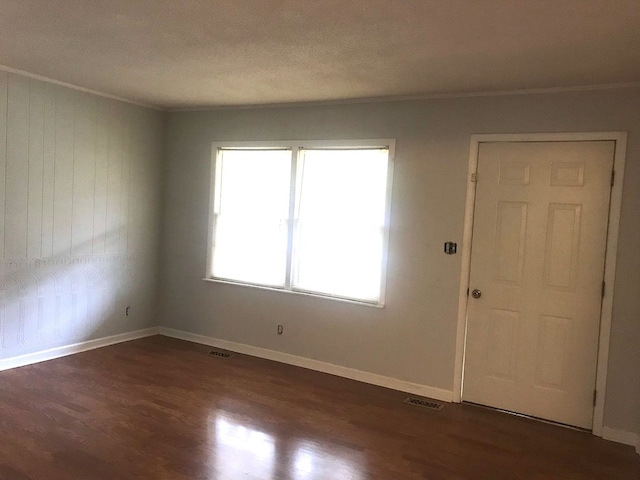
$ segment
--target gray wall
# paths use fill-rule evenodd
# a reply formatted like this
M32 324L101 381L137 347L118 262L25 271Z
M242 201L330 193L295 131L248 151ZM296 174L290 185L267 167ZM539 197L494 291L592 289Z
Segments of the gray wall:
M631 88L584 92L439 99L433 100L305 107L224 110L205 112L178 112L169 114L162 265L162 325L190 332L288 353L443 389L452 390L460 256L447 256L441 251L444 240L461 242L470 134L479 133L549 132L622 130L629 132L629 140L615 293L605 421L606 426L640 433L640 317L640 214L640 89ZM346 139L350 138L397 138L396 146L386 307L378 309L334 301L201 281L205 270L211 146L212 141L299 139ZM285 334L276 336L277 323L284 323Z
M164 114L21 76L0 71L0 359L90 339L126 332L156 325L155 306L161 187L161 166L163 151ZM125 317L125 305L131 305L131 316Z

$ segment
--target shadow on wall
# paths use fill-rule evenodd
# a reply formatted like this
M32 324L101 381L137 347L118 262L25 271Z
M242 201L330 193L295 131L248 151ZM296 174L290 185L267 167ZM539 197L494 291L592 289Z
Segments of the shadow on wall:
M119 325L124 322L133 266L128 254L106 254L81 256L53 256L42 259L24 259L2 260L0 264L0 359L122 332ZM119 238L122 228L104 234L105 245L110 245L109 240ZM96 239L90 239L85 243L93 243Z

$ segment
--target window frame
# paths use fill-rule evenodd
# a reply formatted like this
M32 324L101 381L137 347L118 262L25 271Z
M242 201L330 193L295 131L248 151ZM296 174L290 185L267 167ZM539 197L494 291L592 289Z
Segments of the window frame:
M208 232L205 276L203 280L210 282L243 286L265 290L326 299L379 308L384 308L386 300L386 291L393 177L395 154L395 139L341 140L305 140L283 141L242 141L212 142L210 166ZM297 171L299 160L299 151L303 149L331 149L340 150L388 148L387 174L385 202L380 284L380 295L378 301L370 301L298 289L292 286L292 273L294 230L292 221L295 217L297 206L297 197L300 187L300 178ZM284 287L272 286L214 277L212 261L213 257L214 221L216 197L218 193L216 189L218 152L225 149L259 150L286 149L291 151L289 218L290 222L287 235L287 248L285 282Z

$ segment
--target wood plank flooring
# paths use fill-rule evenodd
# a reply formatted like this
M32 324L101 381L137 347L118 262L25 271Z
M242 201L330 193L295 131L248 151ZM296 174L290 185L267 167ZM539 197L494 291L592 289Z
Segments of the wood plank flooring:
M320 479L343 480L421 479L438 480L582 480L591 479L640 480L640 458L631 447L609 442L585 433L468 405L446 404L440 412L404 404L406 394L316 372L241 355L226 359L208 356L208 347L165 337L155 336L0 373L0 480L105 480L134 479L173 480L303 480Z

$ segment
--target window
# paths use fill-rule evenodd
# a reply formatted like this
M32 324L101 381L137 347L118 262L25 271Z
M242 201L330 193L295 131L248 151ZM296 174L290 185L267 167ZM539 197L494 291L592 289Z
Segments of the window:
M383 304L389 209L393 140L359 142L302 142L251 144L249 143L214 145L213 192L207 278L339 298L379 305Z

